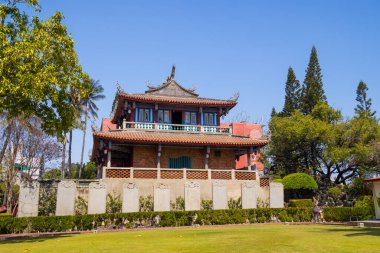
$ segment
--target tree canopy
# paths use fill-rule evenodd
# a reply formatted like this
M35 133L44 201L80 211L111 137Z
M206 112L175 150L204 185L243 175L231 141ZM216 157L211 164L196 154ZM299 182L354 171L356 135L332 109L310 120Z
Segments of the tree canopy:
M323 87L321 67L320 67L316 49L313 45L311 52L308 66L306 71L306 75L304 81L302 89L302 112L305 114L310 114L313 109L319 102L325 102L326 98Z
M374 117L376 113L376 111L372 111L372 102L371 98L368 98L367 95L368 88L366 84L362 81L359 82L356 92L356 100L358 103L355 109L355 113L360 117Z
M9 119L22 113L27 117L34 115L41 119L41 126L44 131L52 135L62 138L64 133L68 131L73 125L78 113L76 109L72 104L72 98L69 94L75 94L75 100L80 100L80 98L86 96L89 90L90 84L88 75L84 72L79 64L77 55L74 49L74 41L68 33L66 28L62 23L63 17L62 13L57 12L50 18L43 20L36 16L31 17L21 10L20 3L32 6L35 10L39 10L38 1L34 0L16 1L7 1L0 5L0 67L0 111L6 111Z
M301 92L300 88L300 84L298 80L297 81L296 76L292 67L289 67L288 72L287 79L285 87L285 101L283 109L281 113L282 116L290 116L293 111L299 109L300 103L300 92Z

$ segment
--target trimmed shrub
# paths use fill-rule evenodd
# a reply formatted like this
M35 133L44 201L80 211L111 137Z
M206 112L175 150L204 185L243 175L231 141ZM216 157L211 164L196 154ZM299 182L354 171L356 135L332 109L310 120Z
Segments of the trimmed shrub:
M324 213L324 217L326 221L333 221L337 222L352 221L366 220L372 218L374 215L374 208L352 207L325 207L323 211Z
M175 202L170 201L171 210L174 211L181 211L185 210L185 200L182 196L178 196L175 201Z
M290 199L289 202L289 207L293 207L306 208L311 208L312 206L312 199Z
M294 173L286 176L282 179L282 183L284 186L285 200L288 201L288 199L297 198L295 199L300 199L311 198L313 194L313 193L318 187L318 186L314 179L310 175L303 173Z
M271 182L282 183L282 179L280 177L279 179L275 179Z
M313 177L307 174L303 173L295 173L285 176L282 180L282 182L284 186L284 189L289 190L298 190L302 189L307 190L317 190L318 186L316 182L313 178Z
M115 195L107 194L106 207L106 212L109 213L117 213L121 212L122 208L122 203L121 199L119 195Z

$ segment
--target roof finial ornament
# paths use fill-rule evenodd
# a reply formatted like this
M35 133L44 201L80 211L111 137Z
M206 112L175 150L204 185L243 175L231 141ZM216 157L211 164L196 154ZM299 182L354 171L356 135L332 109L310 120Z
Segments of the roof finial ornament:
M231 96L229 100L234 101L236 102L238 99L240 95L239 91L236 92L235 91L232 97Z
M169 76L169 80L173 80L175 75L175 65L173 64L170 77Z

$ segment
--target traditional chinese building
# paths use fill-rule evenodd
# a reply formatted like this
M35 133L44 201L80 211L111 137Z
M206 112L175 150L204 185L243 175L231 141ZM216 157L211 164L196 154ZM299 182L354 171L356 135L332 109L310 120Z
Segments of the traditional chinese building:
M262 169L262 165L256 158L260 149L269 142L262 137L261 126L253 124L243 126L239 123L221 124L221 118L225 116L236 106L238 96L226 100L200 97L194 89L186 89L174 80L175 69L173 65L172 73L162 85L156 86L149 85L147 90L141 94L130 94L122 91L117 95L111 118L103 119L101 129L93 132L94 142L92 158L98 164L98 178L165 179L190 179L205 180L210 179L233 180L256 180L256 169Z

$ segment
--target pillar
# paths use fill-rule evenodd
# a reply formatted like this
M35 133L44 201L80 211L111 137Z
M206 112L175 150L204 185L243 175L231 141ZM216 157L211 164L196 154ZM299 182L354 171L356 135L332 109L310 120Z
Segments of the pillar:
M209 161L210 147L211 146L207 146L206 148L205 159L205 169L209 169L208 165Z
M111 167L111 153L112 141L109 141L108 145L107 160L107 167Z

